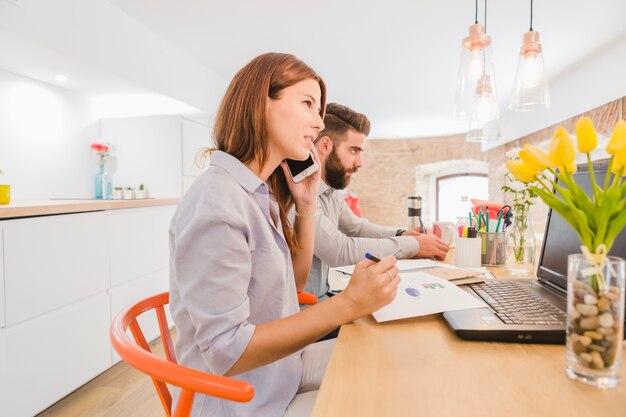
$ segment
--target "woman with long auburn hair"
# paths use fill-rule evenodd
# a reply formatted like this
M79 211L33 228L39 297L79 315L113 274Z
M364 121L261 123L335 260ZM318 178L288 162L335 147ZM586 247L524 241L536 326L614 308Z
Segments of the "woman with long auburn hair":
M180 364L211 373L232 376L250 382L255 388L255 397L249 403L237 403L196 394L193 416L309 416L335 340L313 343L338 326L375 311L393 300L399 280L393 256L375 263L366 259L358 264L348 287L340 294L300 312L296 292L304 288L312 260L317 196L320 174L316 172L299 183L293 183L285 164L284 159L306 160L311 154L320 164L312 142L323 127L326 94L325 83L312 69L292 55L269 53L255 58L236 74L226 92L216 117L214 135L217 149L209 149L211 166L194 182L180 203L170 226L170 310L178 330L176 350ZM290 223L287 214L294 211L294 221Z

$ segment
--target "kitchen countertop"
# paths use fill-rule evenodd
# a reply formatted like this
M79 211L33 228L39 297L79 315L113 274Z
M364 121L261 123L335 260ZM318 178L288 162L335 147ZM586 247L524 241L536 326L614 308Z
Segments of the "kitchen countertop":
M16 200L7 205L0 205L0 219L18 218L25 217L49 215L71 213L130 208L136 208L169 205L175 205L179 203L179 198L151 198L149 199L119 200L92 200L52 199L30 200Z

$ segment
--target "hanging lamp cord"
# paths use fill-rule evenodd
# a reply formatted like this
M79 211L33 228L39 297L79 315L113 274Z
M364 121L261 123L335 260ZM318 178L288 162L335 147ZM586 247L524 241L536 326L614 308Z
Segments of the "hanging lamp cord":
M487 32L487 0L484 0L484 33L486 36ZM483 70L483 75L486 75L486 64L485 66L486 58L486 51L484 47L482 49Z
M484 4L484 8L485 12L484 15L484 33L487 34L487 0L485 0Z
M478 22L478 0L475 0L475 24L479 23Z
M533 31L533 27L532 23L533 19L533 0L531 0L530 3L530 29L531 33Z

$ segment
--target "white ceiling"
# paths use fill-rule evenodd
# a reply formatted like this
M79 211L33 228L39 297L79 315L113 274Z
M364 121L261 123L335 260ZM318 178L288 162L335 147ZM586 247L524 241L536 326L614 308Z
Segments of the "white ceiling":
M137 26L165 44L172 46L205 69L212 79L210 84L196 86L195 96L174 85L161 92L208 113L213 112L228 82L240 67L260 53L274 51L293 53L314 68L326 80L329 100L344 103L368 115L373 123L371 138L396 138L446 135L463 131L466 124L453 120L452 114L461 41L474 19L474 0L388 0L384 1L356 0L320 0L314 3L295 0L177 0L56 0L60 7L74 9L80 3L96 3L111 16L119 20L105 3L112 5ZM541 33L547 72L552 89L553 109L520 115L510 114L506 108L513 82L522 35L528 30L530 0L501 0L488 2L487 32L492 36L498 91L501 104L503 137L508 140L558 121L626 94L626 37L626 0L600 0L593 2L578 0L535 0L533 28ZM45 0L10 0L25 6L44 7ZM198 71L186 77L183 66L170 76L202 79L202 72ZM154 82L146 87L156 91L162 90L151 73ZM56 10L66 20L68 13L76 14L76 10ZM98 59L92 58L88 62L101 70L107 65L96 65ZM142 77L134 75L130 81L142 85ZM479 21L483 21L483 1L479 5ZM87 21L81 28L88 32L90 25ZM111 75L119 76L124 71L110 71ZM99 19L94 12L86 19ZM599 93L586 93L585 88Z

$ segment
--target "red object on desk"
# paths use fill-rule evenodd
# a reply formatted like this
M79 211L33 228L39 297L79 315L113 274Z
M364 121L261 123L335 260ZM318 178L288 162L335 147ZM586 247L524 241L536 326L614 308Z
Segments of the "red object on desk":
M361 217L361 211L359 207L359 197L350 193L345 193L347 194L343 197L349 207L353 213L359 217Z
M498 219L499 211L504 205L500 203L493 201L474 199L470 199L473 207L472 211L475 216L482 210L483 206L487 212L490 219ZM505 217L511 207L506 207L503 213Z

